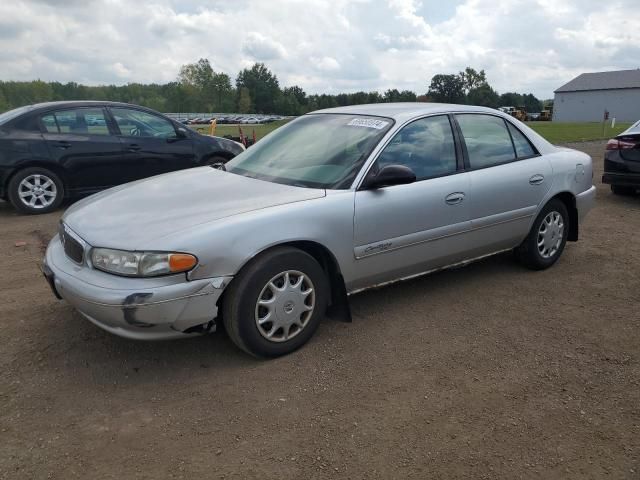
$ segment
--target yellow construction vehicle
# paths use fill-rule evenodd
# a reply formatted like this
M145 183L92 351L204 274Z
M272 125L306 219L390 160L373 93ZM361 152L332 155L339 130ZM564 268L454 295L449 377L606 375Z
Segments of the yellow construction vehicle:
M553 107L548 107L550 108L544 109L542 110L538 119L540 121L550 121L552 120L553 112Z

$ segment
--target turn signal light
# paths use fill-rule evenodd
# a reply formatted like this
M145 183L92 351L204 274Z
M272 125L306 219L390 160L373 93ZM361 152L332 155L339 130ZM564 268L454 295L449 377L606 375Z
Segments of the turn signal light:
M196 265L197 261L196 257L192 255L180 253L169 254L169 268L171 272L178 272L187 271L191 269Z

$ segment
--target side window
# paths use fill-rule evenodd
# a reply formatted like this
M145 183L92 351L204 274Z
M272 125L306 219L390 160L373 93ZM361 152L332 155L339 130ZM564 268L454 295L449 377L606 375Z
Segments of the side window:
M110 135L102 108L77 108L79 109L64 110L48 113L40 118L42 124L47 133L85 134L83 135Z
M518 129L514 127L511 123L507 122L509 130L511 134L516 151L517 157L521 158L533 156L537 153L529 141Z
M511 161L516 158L512 142L504 120L498 117L479 114L460 114L456 116L465 141L471 169L487 167Z
M176 136L175 128L171 122L161 117L141 111L123 108L111 108L111 111L123 136L142 137L170 138Z
M402 128L380 154L376 162L376 168L378 169L391 164L407 166L413 170L418 181L453 173L457 171L455 144L449 118L445 115L441 115L417 120Z
M51 133L59 133L59 129L56 122L55 116L53 114L49 114L42 117L41 118L41 122L44 127L46 132Z

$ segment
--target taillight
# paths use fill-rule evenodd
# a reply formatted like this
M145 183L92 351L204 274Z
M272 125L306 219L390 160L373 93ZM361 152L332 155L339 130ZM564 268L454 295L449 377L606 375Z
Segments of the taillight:
M636 147L636 143L632 142L614 139L610 139L606 145L606 150L622 150L631 149Z

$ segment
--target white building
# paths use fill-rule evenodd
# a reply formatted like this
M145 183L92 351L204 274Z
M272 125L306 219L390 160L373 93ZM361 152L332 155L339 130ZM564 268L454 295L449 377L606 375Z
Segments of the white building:
M619 121L626 122L637 121L640 117L640 69L630 70L590 73L585 73L580 75L555 91L553 120L561 122L589 122L602 121L605 110L609 112L609 118L615 117Z

